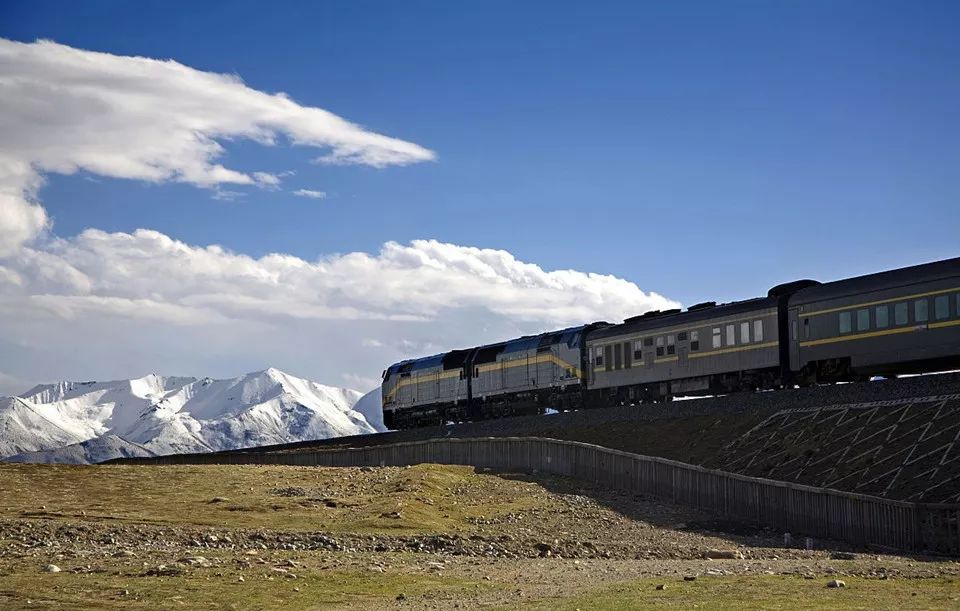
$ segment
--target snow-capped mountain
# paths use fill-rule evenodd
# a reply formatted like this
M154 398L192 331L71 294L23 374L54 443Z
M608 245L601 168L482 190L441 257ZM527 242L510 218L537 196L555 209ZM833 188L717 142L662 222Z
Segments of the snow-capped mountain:
M61 456L64 462L105 459L140 452L159 454L211 451L383 431L382 422L371 424L361 413L352 409L362 397L357 391L318 384L272 368L227 380L149 375L142 378L108 382L63 382L38 386L18 397L0 398L0 457L18 455L16 460L31 459L43 461ZM61 450L42 457L28 453ZM377 411L364 404L363 409L372 415ZM104 442L87 443L101 437Z
M382 400L381 389L378 387L362 396L353 407L354 411L361 413L370 425L374 427L379 432L383 432L388 430L383 421Z

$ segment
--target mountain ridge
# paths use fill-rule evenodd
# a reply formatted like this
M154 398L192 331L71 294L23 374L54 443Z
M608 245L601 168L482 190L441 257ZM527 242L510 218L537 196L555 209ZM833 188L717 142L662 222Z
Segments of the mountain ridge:
M373 408L372 390L361 407L374 419L373 423L354 408L365 395L347 388L323 385L271 367L232 378L220 379L152 374L125 380L73 382L64 381L38 385L16 397L0 398L0 456L19 461L33 459L43 462L83 462L85 458L122 456L124 452L160 454L215 451L261 445L371 433L384 429ZM109 436L109 440L99 444L88 442Z

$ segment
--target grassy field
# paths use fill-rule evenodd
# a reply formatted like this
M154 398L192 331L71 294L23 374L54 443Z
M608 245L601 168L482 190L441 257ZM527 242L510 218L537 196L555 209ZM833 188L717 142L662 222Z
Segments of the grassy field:
M0 609L133 609L520 608L549 609L710 608L939 609L960 608L960 566L951 562L858 553L856 561L831 561L829 549L815 552L777 548L778 533L745 532L733 536L712 531L702 515L646 499L630 498L557 478L536 479L475 472L472 468L423 465L410 468L346 469L267 466L88 467L0 464ZM737 560L705 561L703 550L735 547L746 557ZM845 580L847 588L828 589L825 582L835 577Z
M527 608L566 610L584 609L601 610L662 608L688 609L695 608L726 610L749 609L859 609L865 610L888 609L960 609L960 579L936 578L925 580L871 580L853 577L844 579L846 587L841 589L825 588L822 580L785 576L764 576L712 577L699 578L694 582L647 579L601 587L578 596L543 600L529 604ZM665 585L664 590L658 590L657 585Z

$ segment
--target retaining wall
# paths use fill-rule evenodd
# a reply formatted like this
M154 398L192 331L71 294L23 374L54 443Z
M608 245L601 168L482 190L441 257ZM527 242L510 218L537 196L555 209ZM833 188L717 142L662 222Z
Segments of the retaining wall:
M428 440L369 447L300 452L256 452L173 455L146 459L118 460L113 463L138 464L274 464L312 466L401 466L425 463L466 465L515 472L544 472L570 477L654 497L680 505L696 508L723 518L812 537L845 541L857 545L915 552L960 555L960 504L913 503L728 473L664 459L638 455L584 443L551 439L501 437Z

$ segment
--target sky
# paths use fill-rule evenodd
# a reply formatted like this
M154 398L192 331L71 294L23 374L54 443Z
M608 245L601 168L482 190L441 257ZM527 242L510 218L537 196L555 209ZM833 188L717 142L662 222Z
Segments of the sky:
M0 7L0 333L0 393L20 392L41 381L163 374L229 376L272 366L325 383L368 390L386 365L400 359L591 320L615 321L650 309L759 296L776 284L802 278L829 280L958 255L960 165L960 5L954 2L483 2L274 2L118 2L1 2Z

